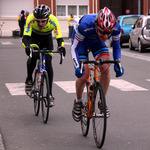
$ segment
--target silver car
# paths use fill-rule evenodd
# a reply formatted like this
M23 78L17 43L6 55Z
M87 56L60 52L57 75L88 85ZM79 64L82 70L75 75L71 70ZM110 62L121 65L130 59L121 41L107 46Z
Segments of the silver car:
M148 20L150 20L150 14L149 16L147 15L148 16L143 16L139 17L135 24L133 26L131 31L129 35L129 48L130 50L134 50L135 48L139 48L138 49L140 53L145 51L145 47L146 48L150 47L150 40L145 40L147 39L143 38L142 33L143 33L142 31L144 30L142 30L146 25ZM146 31L148 32L149 34L150 29Z

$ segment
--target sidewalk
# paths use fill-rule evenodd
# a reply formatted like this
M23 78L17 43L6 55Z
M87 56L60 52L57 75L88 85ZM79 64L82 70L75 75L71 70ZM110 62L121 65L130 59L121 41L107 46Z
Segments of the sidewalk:
M2 37L12 37L13 35L13 31L15 30L19 30L18 21L17 22L16 18L0 18L0 23L1 25L3 21L4 23L4 24L2 28ZM67 19L59 19L60 26L62 34L62 35L64 38L68 38L68 31L69 33L68 28L68 26ZM54 37L54 34L53 35Z

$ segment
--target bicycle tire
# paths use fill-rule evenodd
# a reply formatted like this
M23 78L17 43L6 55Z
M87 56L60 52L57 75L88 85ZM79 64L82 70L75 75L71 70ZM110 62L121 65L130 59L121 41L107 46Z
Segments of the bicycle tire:
M33 94L34 104L34 108L35 116L38 116L40 108L40 104L39 95L39 91L38 78L38 70L36 70L34 75L34 79L33 90Z
M44 123L47 123L49 115L49 107L50 109L49 102L49 95L50 97L49 88L49 82L48 75L46 71L45 72L44 70L43 75L41 82L41 91L40 96L41 94L41 100L42 114L42 118Z
M102 86L101 83L97 83L96 87L94 91L94 101L93 108L94 114L92 119L93 125L93 133L95 142L98 148L102 148L103 145L105 140L106 130L107 124L106 107L106 103L104 91ZM103 113L104 114L100 113L100 109L98 107L98 103L100 100L102 104Z
M85 90L82 97L83 99L82 98L83 106L81 118L81 128L83 136L87 136L89 131L90 121L90 119L89 119L87 114L88 110L88 91L87 86L85 86Z

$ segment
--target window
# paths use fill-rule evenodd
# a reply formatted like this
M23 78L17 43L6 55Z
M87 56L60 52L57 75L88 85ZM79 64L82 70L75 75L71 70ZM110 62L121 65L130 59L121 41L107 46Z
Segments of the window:
M75 16L81 16L87 14L88 14L88 5L57 5L56 16L70 16L70 14L73 14Z
M136 21L138 19L138 15L136 18L136 16L134 17L127 17L123 19L122 24L125 25L133 25Z
M73 15L77 15L77 6L68 6L68 15L73 14Z
M88 14L88 7L86 6L79 6L79 15L83 15Z
M140 18L137 23L137 28L141 28L142 26L142 21L143 23L142 18Z
M66 6L62 6L61 4L61 6L57 5L57 16L66 16Z

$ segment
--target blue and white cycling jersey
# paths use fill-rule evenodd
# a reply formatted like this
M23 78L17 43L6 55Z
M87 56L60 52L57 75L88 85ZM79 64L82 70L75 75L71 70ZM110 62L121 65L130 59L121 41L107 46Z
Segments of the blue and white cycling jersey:
M102 42L99 38L95 28L95 20L96 14L90 14L82 17L79 22L74 28L74 31L72 36L71 53L72 58L73 62L75 68L79 67L79 60L82 59L88 59L88 49L90 49L95 59L98 60L100 56L105 55L109 55L109 51L107 47L105 42ZM118 22L116 22L116 26L111 35L112 36L113 44L113 56L114 60L121 59L121 53L120 42L121 30L120 26Z

